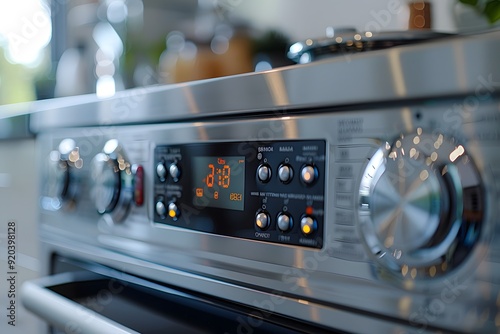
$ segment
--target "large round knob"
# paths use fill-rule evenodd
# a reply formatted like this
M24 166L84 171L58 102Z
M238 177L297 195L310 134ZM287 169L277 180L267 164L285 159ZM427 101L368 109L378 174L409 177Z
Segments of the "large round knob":
M112 139L105 144L103 151L95 156L91 163L91 180L90 191L93 202L96 209L99 214L111 214L114 222L119 222L125 217L133 197L134 188L133 187L133 176L130 163L127 159L121 147L116 139Z
M479 237L483 214L483 197L481 183L478 172L463 146L438 134L423 134L420 128L417 133L400 137L392 144L386 143L375 154L369 162L363 174L359 191L359 222L366 245L382 265L401 276L414 278L440 275L455 268L465 260Z

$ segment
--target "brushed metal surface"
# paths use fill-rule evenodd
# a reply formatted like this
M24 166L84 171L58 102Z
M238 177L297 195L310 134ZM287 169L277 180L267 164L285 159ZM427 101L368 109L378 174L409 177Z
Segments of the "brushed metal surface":
M431 42L348 56L258 73L253 73L181 84L141 88L119 92L110 99L100 99L93 95L64 98L36 102L17 109L32 112L31 130L37 132L56 127L112 125L158 122L219 116L234 116L238 114L293 110L311 107L340 106L409 99L428 98L462 94L479 94L483 97L490 92L497 94L498 78L500 74L497 56L500 52L500 30L496 30L482 34L452 37ZM0 115L12 113L10 109L0 107Z
M427 103L343 112L300 115L282 114L265 118L125 126L59 129L41 133L38 137L39 161L47 159L51 150L66 138L72 138L80 148L83 168L73 171L76 179L81 179L78 203L73 209L53 211L42 208L40 219L42 236L54 252L88 258L149 278L199 291L212 291L215 295L251 305L272 306L275 312L339 329L363 332L356 324L343 325L336 322L338 309L350 314L353 320L367 325L381 321L386 325L426 331L441 329L468 332L496 330L495 317L499 309L495 302L500 295L498 249L494 246L500 237L497 218L499 187L496 181L499 176L497 147L500 143L500 113L498 100L483 101L473 112L465 113L452 107L463 103L464 99L444 100ZM208 142L281 140L286 139L321 139L327 142L327 190L325 196L325 232L323 249L315 250L209 234L153 223L154 200L152 188L157 169L152 158L155 145ZM393 141L404 133L413 133L422 128L423 133L443 133L461 143L476 164L484 189L484 217L479 240L462 264L445 275L433 278L414 277L410 269L405 277L396 277L380 266L363 240L356 212L359 185L363 171L371 157L382 144ZM101 151L106 141L113 138L120 142L131 163L144 165L145 171L145 206L131 208L129 214L121 224L112 224L107 217L98 215L89 197L86 183L90 160ZM163 273L164 269L189 274L190 280L179 276ZM120 263L108 256L112 254L120 254ZM428 314L429 307L439 307L435 313ZM42 177L42 195L47 185Z

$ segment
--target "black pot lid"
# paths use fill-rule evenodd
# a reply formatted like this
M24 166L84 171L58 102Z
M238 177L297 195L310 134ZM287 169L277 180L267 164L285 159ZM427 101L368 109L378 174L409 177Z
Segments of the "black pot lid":
M328 57L350 54L361 52L384 49L396 46L419 43L420 42L451 36L451 34L425 30L390 31L382 32L357 32L353 29L342 29L341 32L337 31L329 37L318 39L309 39L292 44L289 48L288 53L288 58L298 63L307 63Z

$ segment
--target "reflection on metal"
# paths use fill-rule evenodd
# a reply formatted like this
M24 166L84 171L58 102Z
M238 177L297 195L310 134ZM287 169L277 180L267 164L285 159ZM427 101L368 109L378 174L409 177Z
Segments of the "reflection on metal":
M463 45L457 43L452 45L453 53L454 57L455 57L454 61L457 84L462 89L467 89L467 83L469 80L467 71L469 67L468 61L465 50Z
M181 84L182 88L181 89L187 105L187 109L190 113L194 114L198 114L200 113L200 109L196 101L196 99L190 86L185 84ZM169 114L170 110L166 110Z
M411 108L403 108L403 115L402 113L403 119L403 125L405 129L405 132L409 133L410 132L413 130L413 118L412 120L413 115L411 110L409 109Z
M461 145L459 145L455 150L450 153L449 158L451 162L455 162L456 158L457 159L465 153L465 150L463 146Z
M411 279L431 277L442 275L455 268L466 259L464 249L468 249L478 242L479 232L483 223L483 194L479 173L462 145L456 146L453 140L447 139L442 135L424 133L420 127L415 135L408 134L396 140L393 148L387 149L387 145L377 151L365 169L359 190L359 214L365 228L365 241L375 256L381 249L391 256L382 257L380 263L396 275ZM463 161L458 165L452 164L461 156ZM441 264L442 271L437 270L436 264Z
M282 106L289 105L290 103L284 79L279 71L271 71L265 76L266 82L272 97L274 105L278 106Z
M406 317L405 318L409 316L411 312L412 300L409 296L404 296L400 298L398 302L399 313L400 313L402 317Z
M298 127L296 120L293 120L287 117L282 118L285 136L287 138L297 138L299 134Z
M392 78L392 84L394 88L396 96L401 97L408 95L408 93L405 82L404 68L402 65L401 60L402 54L400 50L396 49L388 50L388 58L390 70L390 74Z

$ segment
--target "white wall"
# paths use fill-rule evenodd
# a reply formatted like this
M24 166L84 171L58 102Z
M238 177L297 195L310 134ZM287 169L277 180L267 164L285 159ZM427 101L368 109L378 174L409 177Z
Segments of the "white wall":
M35 165L35 142L32 138L16 140L0 140L0 270L1 274L0 285L0 303L1 307L0 332L12 334L36 333L41 326L40 322L21 305L19 291L23 282L38 277L39 268L38 253L39 248L37 227L37 183ZM11 271L7 261L7 247L8 235L7 224L11 221L15 222L16 226L16 260L15 264L16 280L16 293L15 298L8 298L8 293L10 286L7 281L7 272ZM10 300L15 300L16 310L16 327L10 326L8 322L6 306L10 304Z
M321 37L325 36L325 31L327 26L340 27L353 27L360 31L372 31L403 30L408 28L408 0L309 0L230 0L231 6L227 6L227 11L236 16L244 17L262 29L274 28L284 32L293 40L298 40ZM451 32L456 30L453 13L455 4L459 0L427 0L432 3L433 23L433 30Z

